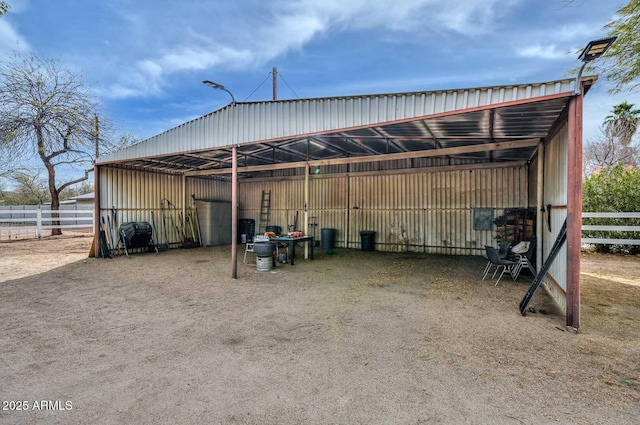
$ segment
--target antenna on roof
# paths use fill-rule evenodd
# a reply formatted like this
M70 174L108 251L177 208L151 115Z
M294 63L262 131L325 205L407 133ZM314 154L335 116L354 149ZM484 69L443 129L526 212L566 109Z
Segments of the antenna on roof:
M273 84L272 82L273 92L273 100L277 100L277 78L278 72L276 67L273 67L272 70L272 78Z

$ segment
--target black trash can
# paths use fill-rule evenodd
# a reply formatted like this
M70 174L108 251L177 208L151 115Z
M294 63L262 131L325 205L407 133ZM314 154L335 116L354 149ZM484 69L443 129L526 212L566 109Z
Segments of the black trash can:
M374 251L375 237L376 231L364 230L360 231L361 241L361 250L364 251Z
M268 225L265 229L266 232L272 232L276 234L276 236L280 236L282 230L281 226L272 225Z
M322 249L326 250L329 255L333 253L334 242L336 233L336 229L330 228L321 228L321 245Z

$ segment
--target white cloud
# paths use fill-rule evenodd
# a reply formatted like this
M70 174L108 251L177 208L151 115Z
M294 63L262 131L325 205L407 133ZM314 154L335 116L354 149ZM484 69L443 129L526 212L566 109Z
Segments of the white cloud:
M197 71L225 63L227 66L248 64L251 59L251 53L247 51L241 51L219 46L184 46L167 52L155 59L145 59L136 63L134 67L126 72L123 72L120 81L101 93L106 98L118 98L135 97L160 94L166 77L171 74L184 71Z
M28 51L32 49L28 43L3 17L0 21L0 54L5 55L15 51Z
M567 52L558 50L555 44L554 44L544 46L540 45L534 45L517 49L516 52L519 56L531 58L548 59L563 59L567 57Z
M167 76L177 72L201 70L219 66L229 68L245 67L265 63L292 50L300 49L314 40L324 36L333 36L338 33L366 30L407 32L414 31L446 32L451 31L466 35L475 35L489 30L495 18L498 4L511 4L512 0L489 0L482 2L471 0L460 0L453 5L437 0L326 0L321 2L314 0L289 0L275 3L262 3L260 12L251 14L251 8L225 10L229 15L218 16L214 22L202 16L181 17L183 21L189 19L189 27L176 30L176 23L169 24L167 16L156 22L146 22L143 14L138 15L121 11L121 17L140 32L143 28L166 28L167 34L159 33L154 45L142 51L156 50L156 54L142 59L130 70L121 74L126 76L119 81L122 89L109 90L110 97L143 95L147 89L149 94L159 93ZM233 27L228 27L227 22L235 22ZM129 90L123 89L130 85L136 87ZM243 13L242 20L234 14Z

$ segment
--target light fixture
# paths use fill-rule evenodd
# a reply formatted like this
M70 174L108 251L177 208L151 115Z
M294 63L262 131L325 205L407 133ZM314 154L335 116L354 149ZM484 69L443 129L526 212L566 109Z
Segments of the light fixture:
M574 90L574 94L580 94L580 79L584 69L587 64L603 55L606 51L615 41L618 37L610 37L607 38L590 41L580 54L578 58L582 63L582 65L577 76Z
M233 105L237 102L236 101L232 93L226 88L222 85L208 80L204 80L203 83L204 84L213 88L216 89L222 90L228 93L231 97L232 101L232 105Z
M606 50L610 47L617 38L618 37L611 37L609 38L600 39L598 40L590 41L580 55L578 59L584 62L590 62L595 59L596 59L604 54Z

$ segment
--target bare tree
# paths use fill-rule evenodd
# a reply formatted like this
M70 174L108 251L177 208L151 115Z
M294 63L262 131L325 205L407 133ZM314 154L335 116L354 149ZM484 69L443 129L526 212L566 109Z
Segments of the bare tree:
M15 187L12 194L9 198L7 204L20 205L40 205L48 201L50 198L47 188L47 182L41 176L40 171L22 172L14 172L11 177L12 180Z
M585 175L589 175L594 172L601 169L609 169L614 167L620 163L637 167L639 164L639 149L633 143L625 144L621 142L613 127L606 124L600 127L598 137L594 140L590 140L585 143L583 156L584 162L584 171Z
M56 167L63 165L81 168L92 167L99 146L104 146L101 151L111 149L107 142L101 138L98 129L97 104L79 75L60 66L56 61L40 58L33 55L25 56L17 54L7 62L0 64L0 148L6 156L14 161L39 159L46 170L52 210L59 210L59 196L61 191L74 184L86 180L88 171L84 171L83 177L60 183L56 179ZM53 234L61 234L59 229Z

